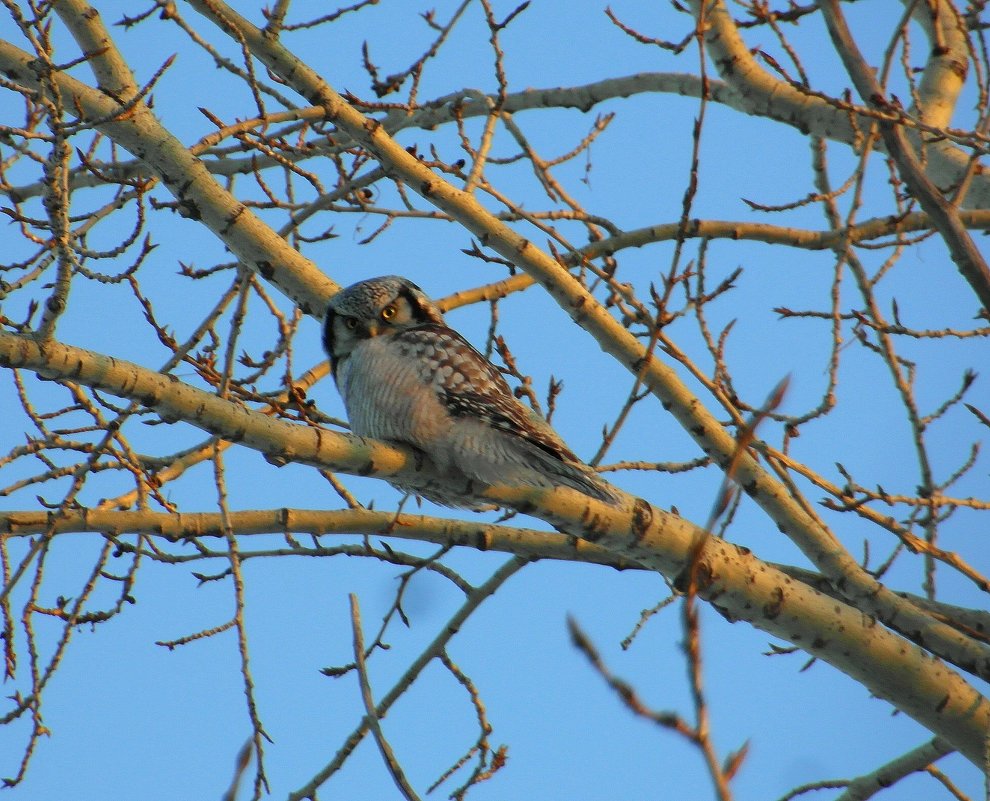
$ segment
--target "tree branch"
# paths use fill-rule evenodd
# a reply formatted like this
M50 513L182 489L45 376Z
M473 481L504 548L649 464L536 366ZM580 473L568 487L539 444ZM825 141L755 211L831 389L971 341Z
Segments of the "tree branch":
M690 564L695 566L699 597L709 601L730 620L742 620L788 641L836 666L949 742L973 762L982 765L984 734L990 722L990 703L957 674L856 609L822 595L744 550L711 535L685 520L626 494L621 507L597 501L564 487L551 490L491 487L480 496L540 517L558 529L656 570L675 581ZM48 378L77 381L153 407L166 420L182 419L206 431L265 452L276 461L289 460L354 473L401 477L402 481L419 482L433 478L428 463L418 462L408 449L275 420L136 365L53 342L39 343L31 338L0 332L0 366L31 369ZM913 607L897 598L905 613ZM929 619L922 612L912 610L918 618Z
M303 257L220 184L201 161L189 153L185 146L165 128L144 104L138 103L130 107L62 72L56 72L49 77L66 97L67 106L80 110L86 121L124 147L154 172L177 200L180 214L192 220L202 222L236 254L245 265L276 285L307 313L321 318L328 300L339 286ZM35 58L0 39L0 70L9 80L42 93L46 89Z
M879 118L877 122L888 153L896 164L901 177L932 221L946 243L952 258L960 272L970 285L986 310L990 313L990 269L959 217L958 211L928 178L900 123ZM837 0L817 0L832 39L858 92L865 102L879 110L897 110L888 100L873 71L866 65L845 21Z

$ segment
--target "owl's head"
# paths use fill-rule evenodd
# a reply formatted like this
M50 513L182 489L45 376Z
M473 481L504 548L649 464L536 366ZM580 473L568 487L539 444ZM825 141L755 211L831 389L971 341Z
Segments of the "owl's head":
M445 324L440 310L416 284L400 276L383 276L358 282L339 292L331 299L324 322L323 343L335 373L340 360L346 358L357 344L372 337L391 334L397 331L424 324Z

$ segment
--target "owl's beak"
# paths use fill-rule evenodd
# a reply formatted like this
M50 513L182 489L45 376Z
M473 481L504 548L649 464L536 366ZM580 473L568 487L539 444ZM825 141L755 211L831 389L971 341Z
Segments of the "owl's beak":
M369 322L366 328L366 334L368 338L374 337L380 335L381 330L376 320L371 322Z

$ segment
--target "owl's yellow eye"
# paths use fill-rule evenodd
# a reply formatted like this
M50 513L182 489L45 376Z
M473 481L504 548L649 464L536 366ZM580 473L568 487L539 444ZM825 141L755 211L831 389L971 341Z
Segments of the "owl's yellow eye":
M393 304L389 304L382 309L381 314L381 318L386 321L390 320L394 318L397 312L397 307Z
M358 319L351 317L345 317L344 320L345 327L349 330L355 330L358 325Z

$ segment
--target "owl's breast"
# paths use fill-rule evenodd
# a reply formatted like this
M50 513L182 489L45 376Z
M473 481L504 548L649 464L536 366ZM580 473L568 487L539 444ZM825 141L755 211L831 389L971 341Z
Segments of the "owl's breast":
M336 379L354 434L409 444L432 453L450 429L451 417L434 389L428 363L424 362L423 353L416 353L392 336L378 336L360 343L339 366Z

